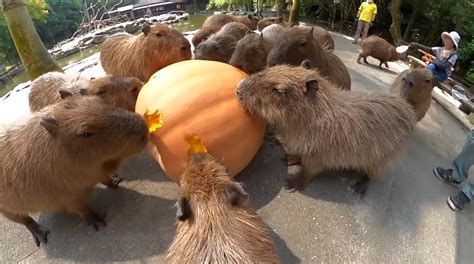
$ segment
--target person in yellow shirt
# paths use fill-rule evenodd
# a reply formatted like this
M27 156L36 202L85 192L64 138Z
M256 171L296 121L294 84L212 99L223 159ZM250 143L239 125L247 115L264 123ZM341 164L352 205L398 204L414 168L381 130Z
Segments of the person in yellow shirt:
M363 34L363 39L367 37L368 31L372 22L373 22L377 13L377 7L373 0L367 0L367 2L363 2L360 6L357 15L358 20L358 24L355 37L354 38L353 44L357 44L359 38L361 33Z

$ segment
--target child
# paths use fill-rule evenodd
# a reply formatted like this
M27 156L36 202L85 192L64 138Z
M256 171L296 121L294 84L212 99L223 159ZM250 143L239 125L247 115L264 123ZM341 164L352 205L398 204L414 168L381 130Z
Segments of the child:
M445 81L452 73L452 68L455 64L458 58L457 51L460 38L459 34L455 31L449 32L444 32L440 35L443 42L444 47L429 47L416 43L410 43L410 47L415 47L421 49L434 55L436 59L427 65L427 69L431 71L434 76L441 82Z

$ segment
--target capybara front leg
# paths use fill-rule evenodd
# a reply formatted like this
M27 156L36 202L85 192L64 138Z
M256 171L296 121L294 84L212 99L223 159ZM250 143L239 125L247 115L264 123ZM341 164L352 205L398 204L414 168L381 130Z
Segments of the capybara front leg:
M285 154L285 155L281 160L285 162L286 162L286 166L302 165L301 164L301 157L297 155L291 154Z
M81 211L81 215L88 225L92 225L97 232L99 230L99 226L106 226L105 217L105 215L100 215L88 207L84 207Z
M389 66L387 62L384 62L385 65L388 69L389 67Z
M27 215L21 215L13 214L5 212L2 212L5 217L14 222L25 225L25 227L29 230L33 237L37 246L39 247L41 243L45 244L48 242L48 238L49 230L46 229L41 227L36 221L29 216Z
M353 190L354 195L358 195L361 199L362 198L364 197L370 182L370 179L367 173L365 172L358 172L358 180L351 186L352 192Z
M360 59L361 61L362 56L360 53L357 59L357 63L361 64L360 63ZM364 60L365 62L365 57Z
M108 179L103 182L103 184L110 188L114 189L118 188L119 184L123 181L123 178L119 177L118 174L115 174Z
M306 180L304 176L304 172L303 171L291 178L287 178L286 180L287 184L286 183L285 189L286 189L293 193L293 192L305 190L304 189L306 182Z

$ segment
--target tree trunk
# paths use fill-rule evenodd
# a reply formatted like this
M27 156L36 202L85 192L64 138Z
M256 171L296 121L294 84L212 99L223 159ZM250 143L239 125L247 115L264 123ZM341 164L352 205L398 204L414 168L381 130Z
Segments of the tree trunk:
M198 0L193 0L193 7L194 11L198 11L200 8L199 7Z
M54 71L63 71L57 63L50 55L39 37L29 14L27 10L25 0L0 0L0 3L11 35L19 55L29 77L32 80L41 75L47 72Z
M297 24L299 21L299 12L300 0L293 0L292 8L291 9L289 19L289 23L292 24Z
M394 43L398 43L398 40L401 39L401 23L403 18L401 13L400 10L401 0L393 0L390 5L389 10L390 8L390 13L392 17L392 23L390 26L389 30L393 39Z
M404 33L403 38L405 41L409 41L410 38L412 33L412 29L417 19L419 13L420 7L423 3L423 1L417 0L413 0L412 7L413 5L413 8L411 16L408 24Z

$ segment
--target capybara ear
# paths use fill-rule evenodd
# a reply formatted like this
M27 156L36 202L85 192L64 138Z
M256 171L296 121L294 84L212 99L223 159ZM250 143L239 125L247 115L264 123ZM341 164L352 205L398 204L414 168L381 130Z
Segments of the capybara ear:
M66 99L67 97L71 97L72 95L72 93L66 90L59 90L59 92L61 99Z
M152 28L148 25L145 25L142 29L142 31L146 37L148 35L151 29Z
M248 15L248 18L251 19L254 17L252 15Z
M231 182L226 188L227 201L233 206L241 206L245 204L248 200L248 195L242 187L240 183L235 182Z
M191 217L192 216L192 212L190 204L188 198L181 196L179 196L176 203L177 210L176 219L180 221L185 221Z
M308 35L310 38L313 38L313 35L314 27L311 27L311 28Z
M280 16L276 19L280 22L283 22L283 17Z
M250 35L253 34L253 31L249 30L246 32L246 35Z
M301 68L302 67L306 69L310 69L311 67L310 61L309 59L305 59L301 64Z
M56 133L58 126L57 120L55 118L46 116L47 117L42 117L42 120L40 121L40 125L44 127L48 132L49 133L53 135L56 135Z
M303 90L306 96L310 98L315 98L317 90L319 90L319 86L318 81L319 80L314 79L306 81L304 90Z
M90 80L95 80L97 78L95 77L90 77Z

